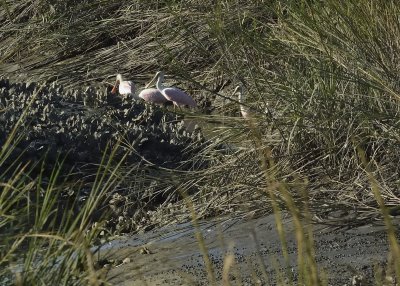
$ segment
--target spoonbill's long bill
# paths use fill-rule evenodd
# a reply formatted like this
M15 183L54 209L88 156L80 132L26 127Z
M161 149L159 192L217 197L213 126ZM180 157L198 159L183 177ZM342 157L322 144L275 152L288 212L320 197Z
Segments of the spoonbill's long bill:
M122 80L122 78L121 74L118 74L116 77L116 81L111 93L115 94L118 87L118 92L122 95L133 94L135 93L135 89L134 84L132 81L126 81Z
M193 98L185 92L177 88L173 87L164 87L162 83L164 79L164 73L160 70L151 81L150 83L154 82L157 78L156 86L157 88L161 93L168 101L172 101L175 106L183 106L196 107L197 105Z
M245 98L243 87L242 85L239 85L235 88L234 93L234 94L238 93L238 99L240 106L240 111L244 119L245 118L250 118L251 116L251 111L249 107L243 105Z

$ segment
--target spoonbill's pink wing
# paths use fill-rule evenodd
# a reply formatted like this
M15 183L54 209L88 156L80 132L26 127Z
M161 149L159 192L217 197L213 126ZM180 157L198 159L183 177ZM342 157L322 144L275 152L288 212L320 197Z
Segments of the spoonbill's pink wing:
M119 86L119 93L124 95L125 94L134 94L134 84L130 81L122 81Z
M197 105L193 98L183 91L177 88L169 87L170 88L165 88L162 90L162 94L169 100L174 102L177 105L183 106L187 105L191 107L193 107L197 106Z
M143 89L139 94L139 97L146 101L146 102L150 102L156 104L162 104L168 101L162 94L158 89L154 88Z

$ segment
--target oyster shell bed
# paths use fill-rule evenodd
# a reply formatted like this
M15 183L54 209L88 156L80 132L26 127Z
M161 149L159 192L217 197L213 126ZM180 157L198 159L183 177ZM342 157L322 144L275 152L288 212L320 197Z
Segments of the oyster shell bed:
M20 140L13 140L14 149L4 163L0 166L3 176L13 176L5 171L13 163L28 163L31 170L29 176L34 177L40 175L46 179L62 160L62 176L68 175L71 180L84 180L79 195L83 201L90 191L90 184L93 180L104 153L107 148L119 145L114 159L116 162L125 155L124 166L125 170L149 167L157 169L158 167L183 170L195 167L191 159L201 148L205 141L199 128L189 133L175 114L169 112L167 108L145 104L144 102L111 94L108 90L100 91L90 88L83 90L68 90L54 83L18 83L5 79L0 79L0 140L2 147L24 113L26 113L18 129L16 139L20 136ZM156 182L142 182L140 188L127 186L110 194L110 201L105 204L115 205L111 209L114 215L115 226L128 218L136 215L136 221L142 221L142 225L146 224L139 212L146 212L140 206L138 195L129 195L139 191L144 192L149 189L153 192L161 191ZM157 205L163 203L163 198L154 199L151 193L146 196ZM136 229L131 225L124 227L126 232ZM119 207L130 203L131 208Z

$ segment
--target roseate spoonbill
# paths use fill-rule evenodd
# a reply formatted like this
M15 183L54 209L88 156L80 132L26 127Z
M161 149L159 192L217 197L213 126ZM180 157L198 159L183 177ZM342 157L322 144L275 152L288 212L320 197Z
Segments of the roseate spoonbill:
M168 101L158 89L154 88L145 88L140 92L138 96L144 100L144 101L156 104L160 104L161 105L167 102L169 102Z
M155 76L151 81L150 83L154 82L157 78L156 86L157 88L166 99L173 102L174 106L179 106L177 107L183 106L196 107L197 105L193 98L183 91L177 88L173 87L164 87L162 83L164 79L164 74L162 71L158 71Z
M126 81L122 80L122 78L121 74L118 74L116 77L116 81L111 92L111 93L115 94L118 86L118 92L122 95L133 94L135 93L135 89L134 84L132 81Z
M238 93L238 99L240 106L240 111L244 119L245 118L250 118L251 116L251 112L249 107L243 105L244 101L245 101L245 97L242 85L239 85L235 88L234 93L234 94Z

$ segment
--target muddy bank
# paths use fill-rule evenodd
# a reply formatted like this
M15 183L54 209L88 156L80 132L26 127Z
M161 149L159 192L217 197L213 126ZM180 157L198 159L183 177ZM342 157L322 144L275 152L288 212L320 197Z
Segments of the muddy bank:
M188 223L172 227L168 227L118 241L114 241L103 246L101 258L116 259L118 266L113 266L108 273L108 278L113 285L209 285L205 264L191 224ZM273 214L262 218L246 221L235 219L218 220L201 223L200 228L205 240L214 271L219 286L222 282L222 273L224 262L228 254L233 254L234 262L229 272L229 280L232 285L275 285L279 271L286 277L281 243L275 227ZM382 223L377 223L346 229L342 227L337 229L323 225L313 225L315 244L316 261L320 272L325 274L329 285L370 285L373 281L379 267L385 267L388 256L388 247L386 231ZM289 266L289 272L295 282L297 277L297 249L292 222L290 218L285 218L284 222L287 241L287 247L290 259ZM362 279L362 284L354 284L357 279ZM398 223L395 228L400 229Z

